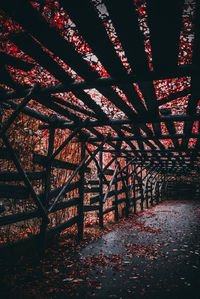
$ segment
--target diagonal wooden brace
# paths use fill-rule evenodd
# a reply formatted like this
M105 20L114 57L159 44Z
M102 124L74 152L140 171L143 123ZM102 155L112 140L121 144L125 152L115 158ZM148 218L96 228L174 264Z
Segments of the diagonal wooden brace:
M32 197L41 213L42 218L47 222L45 223L49 223L48 212L38 197L33 188L28 177L23 169L23 168L15 152L14 151L6 134L4 134L0 137L4 140L3 141L11 155L13 161L19 173L28 189Z
M5 124L4 123L0 132L0 135L3 135L9 128L19 114L32 98L32 96L38 87L37 83L33 88L31 88L26 96L22 102L18 105L16 109L12 114L8 120L7 120Z
M85 158L81 161L80 165L76 168L74 172L67 181L66 183L61 190L57 196L55 200L48 210L49 212L50 213L56 204L59 200L61 196L65 193L66 193L67 189L69 186L71 182L76 175L80 170L83 167L84 163L88 157L89 156L85 156Z
M117 172L119 165L116 165L112 178L110 182L107 190L105 194L103 199L103 203L105 203L111 188L113 184L115 178L117 174Z
M109 183L104 174L98 163L98 162L95 157L95 154L94 154L89 150L87 146L85 146L86 149L89 154L90 154L91 158L95 163L98 170L104 179L105 183L109 186ZM98 151L100 150L100 146L102 147L101 145L97 148L99 149Z
M69 135L66 139L52 155L51 154L50 161L51 161L59 154L66 145L70 142L72 138L76 136L81 130L82 126L83 128L83 123L86 124L87 124L87 123L89 120L89 118L88 118L84 120L81 124L77 126L75 130L73 131L71 135Z

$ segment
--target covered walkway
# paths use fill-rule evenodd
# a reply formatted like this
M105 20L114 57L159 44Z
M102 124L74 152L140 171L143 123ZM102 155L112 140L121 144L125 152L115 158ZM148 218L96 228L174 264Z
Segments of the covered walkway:
M2 287L13 296L44 298L48 297L76 296L88 298L95 296L127 297L136 296L173 296L198 296L196 292L199 250L198 245L200 181L200 7L199 0L20 0L0 1L0 248L1 262L14 262L4 271ZM29 265L24 257L28 252L37 257L37 263L32 260ZM90 244L98 236L99 240Z

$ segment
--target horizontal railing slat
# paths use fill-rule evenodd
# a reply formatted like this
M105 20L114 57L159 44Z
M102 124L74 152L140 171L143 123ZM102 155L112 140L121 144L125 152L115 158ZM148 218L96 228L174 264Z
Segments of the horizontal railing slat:
M16 214L3 216L4 217L0 217L0 226L6 225L19 222L22 221L32 219L38 217L38 218L41 217L41 216L38 210L34 210L32 211L24 212ZM52 211L52 213L58 210L59 210L76 205L79 203L79 198L74 198L72 199L63 201L56 204Z
M0 172L0 181L8 181L6 182L13 181L21 181L23 180L20 175L17 171L12 172L2 171L4 172ZM31 172L26 172L27 177L28 175L29 180L36 180L43 179L45 176L45 172L43 171L35 171Z

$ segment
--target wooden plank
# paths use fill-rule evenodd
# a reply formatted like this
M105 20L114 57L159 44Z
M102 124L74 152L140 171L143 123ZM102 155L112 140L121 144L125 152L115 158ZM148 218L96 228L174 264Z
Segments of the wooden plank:
M96 114L90 111L73 104L69 102L67 102L67 101L55 96L53 96L51 97L53 101L64 106L73 110L76 112L79 112L87 116L94 117L92 118L97 118Z
M102 228L103 228L104 223L103 220L104 220L103 217L103 179L105 178L103 174L104 174L103 169L103 156L102 147L101 150L99 152L99 160L98 164L100 172L99 170L99 200L98 199L99 207L99 211L98 215L99 219L99 227ZM91 200L90 201L91 203Z
M99 187L94 187L90 188L88 187L84 187L84 192L87 193L98 193L99 191Z
M52 162L52 167L54 167L64 169L75 170L78 166L78 164L71 163L69 162L63 161L56 159L55 158ZM45 167L47 166L49 162L46 156L45 156L38 154L34 154L33 158L33 162L37 164L41 165Z
M0 184L0 198L20 199L28 199L29 197L30 192L28 191L27 187L23 186L16 185Z
M85 213L86 212L99 210L99 206L94 205L96 206L90 205L85 205L83 208Z
M34 65L28 62L25 62L15 56L12 56L7 54L3 52L1 52L0 55L0 64L3 65L9 65L15 68L22 70L26 72L30 71L34 66Z
M117 55L111 42L108 36L105 28L94 7L90 1L84 0L73 0L63 1L61 0L62 5L76 25L80 34L88 43L94 52L107 70L109 74L113 74L116 78L120 75L126 75L126 71L122 64L121 60ZM96 38L96 34L98 31L98 38Z
M155 141L159 139L159 140L172 139L179 139L194 138L198 138L200 137L200 133L187 133L189 134L183 133L176 133L173 122L167 122L167 124L166 124L170 133L169 134L153 135L147 136L149 135L131 135L125 136L123 140L125 141L128 140L133 140L140 141L138 140L145 142L151 140ZM122 139L118 136L111 136L107 138L109 139L107 140L116 141L121 141ZM90 137L89 136L88 141L93 142L101 141L99 138L95 137ZM157 149L156 147L152 147L152 149ZM144 149L139 149L142 151L144 151Z
M54 213L56 211L71 207L79 204L80 200L79 198L71 198L73 199L63 200L62 201L57 203L52 210L51 213Z
M2 8L11 15L14 15L14 17L23 27L25 29L40 41L50 50L62 59L76 71L80 75L84 78L88 80L97 79L99 76L97 72L95 73L85 60L81 58L81 55L77 53L71 44L66 42L63 38L59 36L54 28L49 27L45 19L41 17L33 7L28 3L24 0L20 0L17 6L14 0L9 0L8 2L3 4ZM123 110L125 114L134 118L136 115L114 90L111 88L105 89L98 89L102 94L108 98L111 97L110 99L119 109ZM100 107L98 108L103 112Z
M105 175L113 175L114 171L111 169L106 169L104 172Z
M193 51L192 62L195 67L199 67L200 65L200 58L199 54L200 48L200 5L199 1L196 1L195 5L195 9L194 28L194 38ZM193 76L192 75L191 82L191 96L188 102L187 113L187 114L192 115L195 113L196 113L196 107L199 100L199 90L200 92L199 80Z
M97 180L90 180L86 183L89 185L99 185L99 181Z
M85 150L85 142L81 142L81 162L79 167L80 167L78 172L79 174L79 187L78 192L79 190L79 196L80 200L79 201L77 213L78 215L78 223L77 221L78 229L78 237L81 241L83 239L84 221L84 196L85 192L84 191L85 172L83 167L81 167L81 166L82 162L84 166L85 161L87 158ZM75 175L75 172L74 173Z
M200 46L199 47L200 41L200 28L199 30L200 24L200 5L199 1L196 1L195 5L195 9L194 30L194 38L193 51L192 62L196 67L200 65L200 60L199 56ZM200 89L199 80L193 76L191 78L191 95L188 100L188 103L186 111L187 114L192 115L196 113L197 103L198 105L199 99L199 95ZM194 121L186 121L184 124L184 133L188 134L188 135L192 132L193 122ZM187 149L189 140L189 138L185 140L182 140L182 146L186 149Z
M158 103L157 101L158 106L161 106L172 101L182 97L188 96L190 92L190 88L186 88L182 90L177 92L171 93L169 96L161 98L162 99L159 99Z
M52 236L57 233L58 233L67 228L77 223L78 217L79 216L76 216L72 218L63 223L60 224L54 227L47 230L47 239L52 239ZM12 246L13 247L22 245L23 247L26 244L30 244L27 242L32 241L37 242L36 244L38 243L39 237L38 233L37 235L33 235L28 238L29 239L24 239L13 243ZM6 249L7 251L7 248Z
M1 136L3 141L6 146L6 147L12 156L12 160L17 170L20 174L20 175L23 179L24 183L32 197L38 208L42 214L42 218L45 219L46 222L49 223L48 213L46 209L41 201L35 192L32 185L25 172L16 154L12 147L11 143L10 143L9 139L6 134L2 134Z
M115 165L115 169L113 173L113 175L109 183L109 185L103 197L103 203L105 203L107 199L108 195L109 194L114 182L116 175L117 177L117 173L119 166L120 165Z
M146 53L145 54L144 39L142 33L139 27L138 18L134 3L133 1L129 0L124 0L122 6L120 1L110 0L106 0L105 2L111 19L114 25L116 31L129 62L131 66L132 72L136 70L136 73L141 73L141 71L148 71L148 61Z
M128 189L125 181L125 177L124 177L122 172L123 168L121 169L120 163L118 163L119 167L119 171L122 181L123 188L125 193L126 203L125 209L126 215L127 218L129 214L129 209L130 205L129 198ZM126 170L128 169L126 168L125 168Z
M113 127L113 128L122 126L123 125L129 125L133 124L135 126L139 125L138 126L142 128L142 125L148 123L158 123L162 122L181 121L185 121L189 120L199 121L200 119L200 113L196 113L191 115L183 113L184 114L163 115L162 115L158 117L149 117L145 118L140 117L138 120L125 118L119 119L109 119L104 117L100 122L100 120L94 121L92 120L87 123L87 125L83 123L82 124L83 129L85 127L89 128L94 127L100 127L103 125L107 125ZM67 122L67 121L57 127L64 129L65 128L72 129L76 128L76 124L73 123L75 122ZM45 126L40 126L40 129L46 129L49 127ZM153 135L153 133L150 134L151 130L149 128L149 132L148 135Z
M106 3L110 16L114 24L123 47L133 70L137 73L142 71L144 75L144 73L149 71L148 65L148 61L147 56L144 49L144 39L140 30L138 20L137 14L135 9L133 1L128 0L124 1L122 6L120 2L113 1L107 0ZM154 89L152 83L147 82L148 88L148 94L144 98L149 111L157 116L158 114L156 107L157 103ZM142 102L134 95L138 94L136 92L132 94L135 102ZM159 125L155 125L154 128L156 132L160 132L161 130ZM133 106L144 116L146 113L137 107ZM142 87L140 83L140 88L143 93L147 88L147 86L143 86ZM148 128L145 126L143 126L143 130L147 133ZM157 141L158 146L162 147L161 143ZM142 146L141 142L139 146ZM149 93L150 88L151 93Z
M159 116L157 102L156 93L155 95L155 90L154 86L152 82L142 82L138 84L141 91L147 107L148 109L148 111L152 118L153 117L158 118ZM153 122L152 124L154 131L154 133L157 134L161 135L161 130L160 123L154 124ZM159 143L159 147L163 148L162 144Z
M100 167L99 163L96 158L96 151L94 153L87 147L89 146L85 146L86 149L90 156L90 159L86 162L89 163L88 161L91 159L93 160L97 168L98 173L99 173L106 184L109 185L109 181L108 183L107 179L104 174L101 167ZM105 142L105 139L102 143L102 144L98 145L98 148L95 150L98 150L100 154L102 150L102 147Z
M95 197L91 197L90 200L90 204L93 204L99 202L99 196L93 196ZM110 191L107 197L107 198L111 197L115 195L115 190L111 190L113 191ZM117 195L118 195L124 192L124 188L121 189L117 191ZM104 197L104 194L103 195Z
M93 71L88 67L88 63L82 59L81 55L76 52L72 44L66 42L57 32L56 28L50 27L46 20L41 16L37 10L32 7L32 5L25 0L20 0L16 3L17 2L13 0L9 0L0 4L2 9L16 20L20 24L22 25L23 29L27 30L30 34L38 40L47 48L64 61L76 71L79 75L83 77L87 74L88 75L93 76ZM84 72L82 73L81 69L84 69Z
M146 149L142 151L140 150L136 150L137 153L142 153L144 152L158 154L163 155L163 156L168 153L177 153L177 151L173 148L167 148L163 150L158 149L154 150L148 150ZM198 156L199 154L199 152L192 149L191 149L187 151L187 154L194 154ZM112 149L109 149L105 148L104 151L105 152L115 153L116 151ZM131 152L133 151L128 149L123 152L127 153L125 152L129 153L133 153ZM138 158L137 156L135 160ZM141 159L142 161L142 156Z
M17 34L11 34L9 35L9 39L15 44L24 52L37 61L42 67L46 69L56 78L61 82L66 81L64 82L69 83L73 82L73 81L64 70L64 69L57 64L49 54L42 49L41 45L34 40L28 33L24 32L21 32Z
M6 182L15 181L23 181L23 179L21 178L19 173L15 171L11 172L3 171L4 172L0 172L0 181L8 181ZM29 180L39 180L44 179L45 175L45 172L43 171L35 171L31 172L26 172L27 176L28 176Z
M118 203L118 184L117 177L116 177L114 182L114 186L115 190L114 188L115 198L113 203L112 201L112 205L114 205L115 217L115 221L118 221L119 220L119 216ZM117 165L117 161L115 158L115 168Z
M67 118L70 120L75 121L78 119L76 115L73 113L64 108L53 101L51 97L47 96L43 96L41 97L34 97L34 101L35 100L46 107Z
M136 70L136 73L141 70L144 72L149 70L148 65L148 61L147 56L144 49L144 40L141 32L139 26L138 19L135 7L133 2L129 0L123 1L123 5L112 0L106 1L106 3L109 13L114 24L123 46L126 54L133 70ZM154 105L149 107L153 99L153 104L155 104L155 97L154 90L152 87L152 96L149 100L150 93L147 97L144 96L149 112L153 112L156 106ZM136 90L134 93L132 92L134 98L134 102L136 98L136 104L140 103L140 106L142 102L138 98L138 94L136 97ZM146 115L146 110L141 110L141 107L135 106L135 107L142 115ZM155 126L157 131L160 130L158 125ZM143 87L141 88L142 92L143 92ZM153 84L149 84L152 86L153 88ZM139 146L142 146L141 142ZM144 128L144 130L148 128Z
M83 0L84 1L74 0L69 1L62 1L63 6L69 14L74 21L81 35L83 36L99 59L110 75L116 78L127 75L126 69L125 69L112 44L108 36L105 28L102 22L98 17L93 6L90 2ZM121 85L120 87L125 94L129 102L131 102L142 113L146 112L145 108L137 94L134 90L133 85ZM96 32L98 32L98 40L96 37ZM77 4L80 7L77 11ZM90 17L85 17L90 14ZM106 51L103 50L106 48ZM134 97L134 101L132 100Z
M154 70L170 69L174 69L177 67L178 63L179 43L181 26L182 26L182 13L184 1L182 0L176 0L178 1L171 0L165 1L153 0L151 1L147 1L147 5L148 23L150 31L150 40L152 53L152 57Z
M165 123L165 124L170 135L175 135L176 133L175 126L173 122L169 122ZM179 151L180 146L178 140L172 137L173 138L171 138L175 149L178 151Z
M59 194L62 189L64 185L59 187L58 187L50 191L49 196L49 200L53 199L55 197ZM79 182L73 182L75 183L71 183L68 188L66 193L67 193L73 190L78 188L79 186ZM43 191L39 196L39 197L41 200L45 200L45 194Z
M19 222L22 221L36 218L36 217L40 218L41 216L40 212L38 210L34 210L32 211L24 212L6 216L0 217L0 226L6 225ZM76 205L78 204L79 200L79 198L75 198L73 199L67 200L57 203L53 210L52 209L52 213L58 210L59 210Z
M58 233L66 229L67 228L68 228L78 223L79 217L77 216L75 216L65 222L58 225L52 228L47 231L47 234L53 234Z
M0 159L5 159L12 160L12 157L9 151L5 148L0 148ZM15 152L18 156L18 152L16 151Z
M27 53L37 61L51 73L56 78L61 82L66 85L66 83L69 84L73 82L74 80L51 58L49 54L45 52L42 48L35 40L25 33L21 33L17 35L11 35L10 38L13 42L17 44L25 53ZM79 109L79 107L77 107L71 104L66 102L59 98L54 96L55 97L51 97L51 102L55 102L60 103L65 105L63 106L69 107L90 116L96 116L90 112L89 112L84 109ZM75 96L81 99L86 105L89 104L89 108L91 108L92 102L93 102L89 96L84 91L80 90L79 92L75 90L74 92ZM70 115L72 115L75 117L73 113L69 113L65 116L68 116L71 120ZM56 109L57 105L54 105L54 109ZM47 100L45 105L49 104ZM99 106L98 106L100 111L101 110ZM66 111L64 115L67 113Z
M28 107L24 107L22 110L22 111L24 114L32 117L46 123L49 123L49 117L46 115L35 109ZM19 108L19 103L13 101L9 101L8 103L13 109L17 109L18 106ZM19 99L19 96L18 97Z
M52 166L50 162L49 162L46 167L45 173L44 192L45 197L43 200L43 204L46 206L44 207L48 206L50 199L49 197L51 189L51 172ZM46 239L47 223L42 218L42 222L40 226L40 235L39 239L40 239L39 245L41 254L42 254L43 256L46 245ZM54 149L55 133L55 128L51 125L50 125L48 142L48 146L47 159L49 160L52 154Z
M37 217L41 217L40 212L39 214L38 210L34 210L34 211L18 213L17 214L9 215L1 217L0 218L0 226L7 225L15 223L26 220L31 219L33 219Z
M140 76L136 76L132 73L128 74L125 78L121 77L117 79L110 77L103 77L91 80L74 82L67 84L56 84L52 86L40 87L37 92L38 96L58 93L71 91L75 92L76 91L82 91L86 89L101 87L116 86L127 85L127 82L136 83L146 81L161 80L173 78L180 78L188 76L199 77L199 68L192 65L179 65L176 70L167 71L163 72L159 72L149 71L147 75L143 72ZM11 91L7 92L3 88L4 92L2 96L4 100L15 99L26 96L30 89L29 85L25 85L23 90L17 91ZM181 97L181 91L177 92L177 98L175 95L175 93L168 96L174 95L174 99L178 98L180 93ZM188 93L182 96L186 96L189 92ZM162 98L161 101L162 104Z

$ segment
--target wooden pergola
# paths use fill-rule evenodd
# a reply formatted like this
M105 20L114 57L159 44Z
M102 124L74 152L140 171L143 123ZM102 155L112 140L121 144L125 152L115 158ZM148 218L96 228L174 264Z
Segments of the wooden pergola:
M37 205L36 210L9 215L5 215L0 218L0 226L38 217L43 219L40 232L43 240L44 234L60 231L76 223L79 229L79 237L83 237L83 225L85 212L98 210L99 224L103 227L103 215L111 211L115 211L115 219L118 220L118 205L125 203L124 208L127 216L131 206L136 210L136 201L140 200L141 209L158 202L166 193L168 181L172 178L186 176L192 179L198 178L200 167L199 159L200 151L199 110L200 32L200 1L171 0L165 1L154 0L146 1L87 0L49 1L6 0L0 3L1 14L10 18L15 23L7 23L8 30L4 37L8 44L17 46L17 54L21 51L36 62L39 71L47 72L56 80L48 85L42 75L37 82L18 80L13 76L9 66L17 72L27 72L24 76L28 79L35 65L19 55L15 55L8 51L8 45L0 54L1 71L0 76L0 94L2 114L5 109L13 111L8 119L1 124L1 138L5 146L0 149L0 159L11 159L15 165L17 172L0 172L0 180L6 183L0 185L2 197L11 198L11 193L17 198L26 198L29 193ZM44 166L44 171L26 172L9 140L8 130L21 112L40 121L40 130L49 130L49 143L47 156L34 154L34 163ZM82 143L81 162L77 165L57 159L58 155L75 136ZM54 228L47 229L50 213L76 205L78 209L77 215ZM72 169L73 172L63 185L55 190L51 189L51 168ZM89 181L90 187L85 186L85 175L92 160L99 175L99 181ZM70 131L63 143L55 150L53 142L57 128ZM37 195L32 185L31 180L44 178L45 183L43 194ZM62 196L74 188L78 188L80 197L67 200L60 200ZM84 205L84 192L98 192L96 196L90 198L90 205ZM104 166L102 161L103 153L111 153L112 159ZM17 180L19 175L25 186L10 185L7 183ZM105 200L114 195L113 205L104 209ZM72 101L65 97L66 92L72 94ZM78 173L79 183L71 182ZM28 105L32 99L36 102L35 107ZM121 167L120 160L125 161L125 166ZM120 193L124 194L124 198L117 198ZM108 168L115 162L115 169ZM117 188L120 180L123 188ZM90 150L89 143L95 150ZM140 195L135 196L137 190Z

